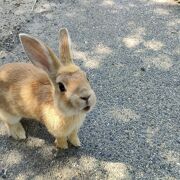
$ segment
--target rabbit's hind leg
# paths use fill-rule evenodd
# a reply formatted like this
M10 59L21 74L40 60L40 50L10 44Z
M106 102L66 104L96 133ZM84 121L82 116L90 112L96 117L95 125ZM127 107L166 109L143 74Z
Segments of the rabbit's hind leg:
M7 122L7 124L9 131L9 135L13 137L14 139L19 140L26 139L26 134L24 129L21 123L19 122L15 124L8 124Z
M25 139L26 139L26 134L24 129L21 123L20 122L21 117L18 117L10 114L0 109L0 118L6 125L8 129L9 133L9 135L18 140Z

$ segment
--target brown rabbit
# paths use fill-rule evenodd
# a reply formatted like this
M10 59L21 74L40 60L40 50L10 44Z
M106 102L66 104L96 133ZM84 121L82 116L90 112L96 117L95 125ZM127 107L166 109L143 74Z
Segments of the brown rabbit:
M78 131L84 120L87 112L89 112L94 106L96 102L96 97L94 92L91 88L85 73L77 66L73 62L70 38L67 29L64 28L60 30L60 59L53 53L51 49L39 40L26 34L20 34L20 39L26 53L33 64L23 63L14 63L6 64L0 67L0 120L6 124L9 130L10 135L16 139L26 139L25 131L20 122L21 117L35 119L45 124L48 130L56 139L55 140L57 147L65 149L68 147L67 139L75 146L80 146L80 141L78 137Z

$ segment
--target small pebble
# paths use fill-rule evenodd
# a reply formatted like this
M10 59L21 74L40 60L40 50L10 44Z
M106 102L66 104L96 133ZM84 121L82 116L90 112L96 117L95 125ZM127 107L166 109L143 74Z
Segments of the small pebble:
M4 174L3 173L2 178L6 179L4 178L6 178L8 177Z
M7 179L7 170L6 169L2 169L0 173L1 177L5 179L6 177Z
M143 67L141 67L141 71L145 71L145 68Z

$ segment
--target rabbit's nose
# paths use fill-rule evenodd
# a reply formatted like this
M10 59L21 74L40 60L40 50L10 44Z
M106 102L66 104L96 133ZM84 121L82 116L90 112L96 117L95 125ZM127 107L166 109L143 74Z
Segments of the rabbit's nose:
M88 101L88 100L90 97L90 95L85 97L79 97L83 100Z

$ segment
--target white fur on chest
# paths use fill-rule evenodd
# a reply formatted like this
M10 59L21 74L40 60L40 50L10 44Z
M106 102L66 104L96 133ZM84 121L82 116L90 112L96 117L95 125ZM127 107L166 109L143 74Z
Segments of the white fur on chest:
M49 132L56 137L68 136L73 130L78 129L79 129L83 122L85 118L85 114L79 114L72 116L65 116L65 117L58 112L53 108L47 107L47 108L44 112L44 122L46 126L47 127Z

